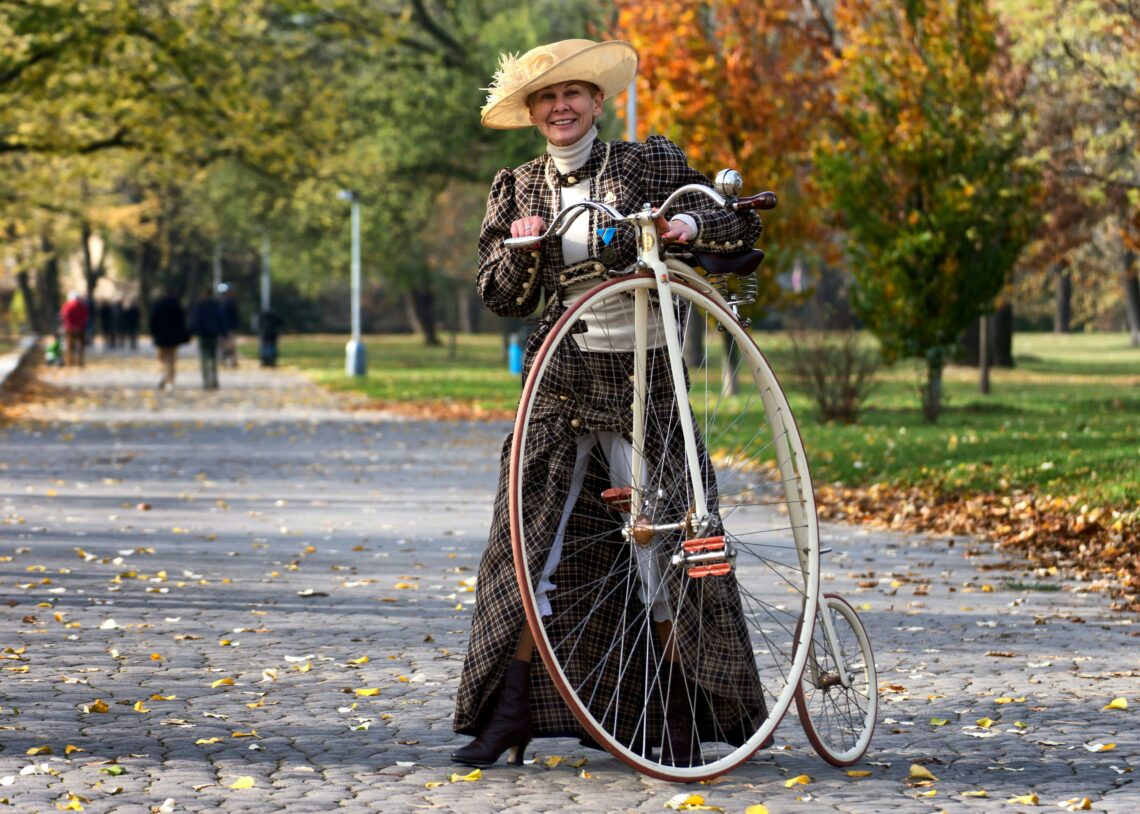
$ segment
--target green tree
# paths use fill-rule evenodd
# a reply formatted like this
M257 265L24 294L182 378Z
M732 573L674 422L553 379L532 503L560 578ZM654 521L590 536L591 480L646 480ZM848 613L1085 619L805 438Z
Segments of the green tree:
M988 306L1001 289L1034 225L1033 197L1038 175L1031 162L1020 157L1025 136L999 50L997 21L982 0L890 0L840 0L835 12L842 53L834 62L835 101L831 119L833 133L819 143L816 152L818 178L842 219L856 284L854 308L879 339L888 358L917 356L925 360L926 378L921 393L923 413L930 422L937 421L942 403L941 374L961 331Z
M1046 234L1040 236L1046 262L1066 265L1084 288L1097 282L1078 279L1089 270L1067 262L1069 254L1090 242L1092 232L1109 229L1116 239L1115 264L1134 345L1140 345L1140 296L1135 259L1140 249L1140 72L1140 5L1112 0L995 0L1011 32L1014 56L1019 66L1031 72L1032 80L1028 87L1033 108L1032 149L1043 156L1055 193L1047 196Z

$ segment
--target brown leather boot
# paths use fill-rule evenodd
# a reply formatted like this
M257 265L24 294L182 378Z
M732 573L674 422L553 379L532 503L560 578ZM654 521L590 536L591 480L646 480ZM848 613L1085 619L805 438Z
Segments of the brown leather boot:
M478 735L470 742L451 754L452 761L479 768L486 768L495 764L504 751L509 749L508 762L514 765L522 765L524 752L531 738L531 724L529 698L529 680L530 662L513 658L509 667L494 710Z

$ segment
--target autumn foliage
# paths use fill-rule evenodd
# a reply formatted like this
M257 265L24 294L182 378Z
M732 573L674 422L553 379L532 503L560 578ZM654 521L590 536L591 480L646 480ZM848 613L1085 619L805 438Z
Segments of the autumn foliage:
M693 0L647 3L621 1L614 36L633 42L641 57L637 85L637 125L639 137L658 132L682 144L691 162L706 173L733 166L743 173L748 191L775 189L781 201L779 210L770 219L764 247L770 251L769 270L788 266L797 252L829 252L809 171L813 134L819 114L828 107L830 91L826 78L830 37L822 18L805 12L802 0L731 0L714 4Z

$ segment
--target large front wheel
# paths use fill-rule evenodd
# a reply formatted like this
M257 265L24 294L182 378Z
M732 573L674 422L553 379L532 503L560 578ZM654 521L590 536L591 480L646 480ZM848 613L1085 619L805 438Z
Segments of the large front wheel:
M807 654L817 602L818 528L806 457L791 411L771 369L749 334L718 299L684 283L673 283L671 307L685 363L680 393L689 405L692 444L687 446L661 319L659 295L652 275L637 275L603 283L566 311L533 359L516 420L510 475L510 508L516 567L527 618L548 673L587 736L638 771L667 780L695 781L729 771L766 743L791 703Z

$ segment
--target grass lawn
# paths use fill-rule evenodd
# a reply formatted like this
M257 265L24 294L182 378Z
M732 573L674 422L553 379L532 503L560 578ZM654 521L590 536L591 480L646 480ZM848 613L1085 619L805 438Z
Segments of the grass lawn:
M883 483L958 491L1028 491L1086 500L1090 505L1135 511L1140 508L1140 349L1131 348L1125 334L1018 334L1014 340L1015 370L993 369L991 394L979 394L976 369L951 367L946 373L944 410L938 425L928 425L922 417L917 396L922 370L908 361L884 370L859 424L849 426L817 422L814 407L791 367L791 344L786 334L755 334L786 389L799 420L816 482L861 486ZM328 388L359 391L386 404L467 406L475 413L509 416L518 397L519 382L507 372L499 335L461 335L452 347L428 348L415 336L367 336L368 376L356 380L344 374L344 337L286 336L281 339L281 362L303 369Z

